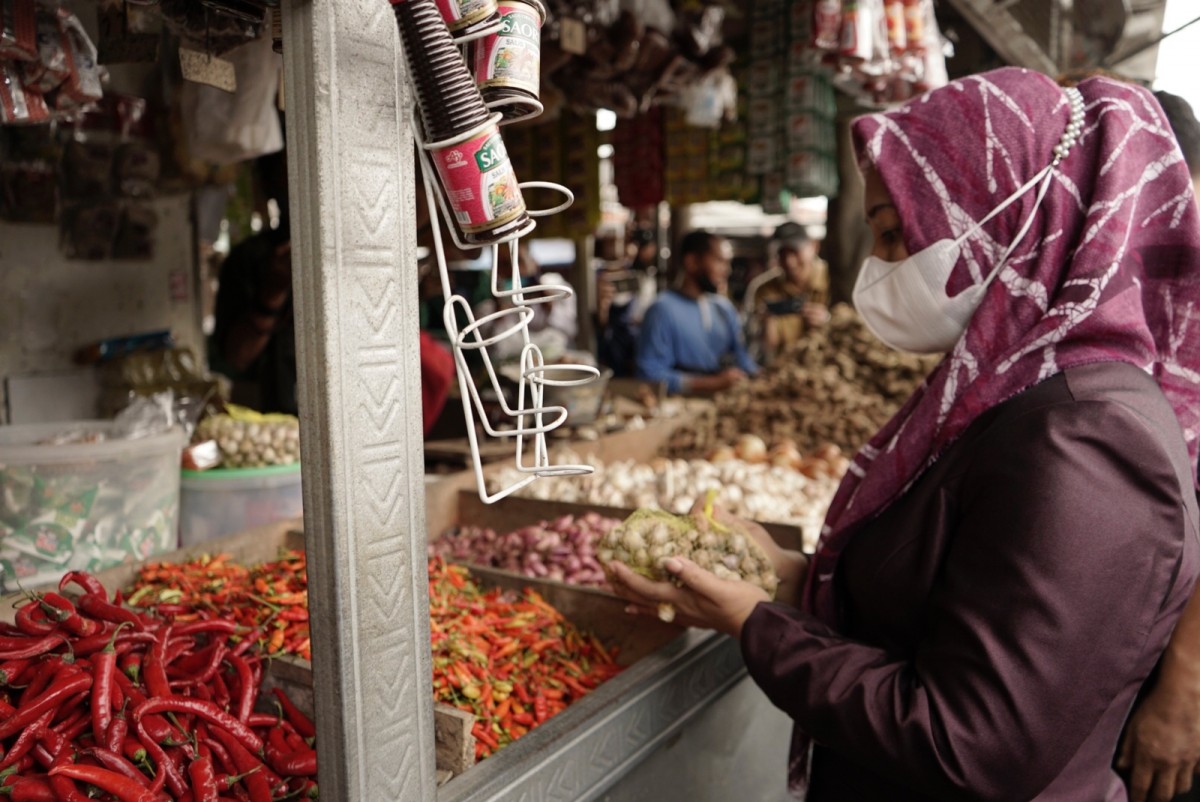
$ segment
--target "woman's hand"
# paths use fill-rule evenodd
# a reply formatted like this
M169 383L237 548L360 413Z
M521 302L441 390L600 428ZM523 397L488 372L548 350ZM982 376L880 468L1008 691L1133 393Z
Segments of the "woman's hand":
M1130 802L1166 802L1191 789L1195 772L1200 762L1200 682L1186 679L1174 680L1165 669L1159 682L1134 711L1127 726L1118 761L1119 767L1130 771Z
M676 622L686 626L710 628L740 639L743 624L760 602L769 601L767 592L744 581L721 579L687 559L672 556L664 561L663 568L680 582L681 587L666 581L654 582L636 573L621 562L611 563L613 590L620 596L633 603L627 611L654 616L658 605L670 603L676 610Z
M706 500L702 498L696 501L689 513L701 529L708 529L714 523L739 532L750 537L765 551L773 566L779 581L775 600L798 608L808 568L808 559L802 552L782 548L760 524L734 516L714 505L710 517L706 509Z

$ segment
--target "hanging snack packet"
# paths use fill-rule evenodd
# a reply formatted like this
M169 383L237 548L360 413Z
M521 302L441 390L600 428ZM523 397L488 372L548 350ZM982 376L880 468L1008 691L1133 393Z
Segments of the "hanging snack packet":
M42 95L28 90L22 85L17 67L14 62L0 61L0 124L34 124L48 121L50 116L48 108Z
M23 61L35 60L38 55L37 49L36 8L34 0L9 0L0 3L0 59Z
M97 60L97 50L87 35L77 17L66 10L59 8L58 13L64 35L63 39L70 71L62 85L56 98L56 105L60 109L82 106L97 102L103 98L101 69Z
M46 95L57 89L70 74L67 51L64 40L64 32L57 15L52 10L42 9L37 13L37 54L35 59L22 64L23 85L30 90Z

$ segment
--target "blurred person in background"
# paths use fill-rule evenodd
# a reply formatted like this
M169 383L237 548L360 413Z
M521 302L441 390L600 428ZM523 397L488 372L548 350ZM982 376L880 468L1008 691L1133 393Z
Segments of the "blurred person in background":
M737 312L725 294L733 250L727 239L698 229L684 236L679 249L675 286L660 295L646 313L638 339L637 376L648 381L665 383L669 394L710 394L736 386L758 372L758 366L747 353Z
M595 322L597 336L599 361L613 370L616 377L630 377L636 374L637 342L641 324L646 311L653 302L657 291L656 282L658 251L656 233L649 229L638 229L632 236L633 255L619 271L602 271L597 275L596 284L597 307Z
M785 224L776 230L777 252L777 266L749 288L744 306L759 334L765 359L773 359L797 342L806 331L826 325L830 318L828 265L818 256L819 242L811 238L804 227L796 224Z

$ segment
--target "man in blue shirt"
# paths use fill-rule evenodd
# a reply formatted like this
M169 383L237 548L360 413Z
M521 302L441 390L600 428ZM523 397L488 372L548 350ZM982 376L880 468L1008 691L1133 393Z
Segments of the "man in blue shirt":
M639 378L666 383L668 392L675 394L709 394L733 387L758 372L758 367L746 351L737 314L731 302L721 294L729 276L732 248L725 238L703 231L692 231L684 237L680 246L679 275L676 288L664 292L647 311L638 340L637 371Z

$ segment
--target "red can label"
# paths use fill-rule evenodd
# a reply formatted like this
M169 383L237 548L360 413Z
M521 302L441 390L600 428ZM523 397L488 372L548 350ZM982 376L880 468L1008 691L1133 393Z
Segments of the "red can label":
M536 97L539 93L541 17L532 6L519 2L505 2L498 3L502 24L498 33L482 38L475 47L474 72L479 86L516 88L529 92Z
M489 125L477 136L458 144L434 150L432 155L452 212L460 229L467 233L478 233L494 229L520 216L526 209L520 189L503 141L495 125Z
M437 5L450 30L457 31L468 27L488 18L496 11L496 0L437 0Z

